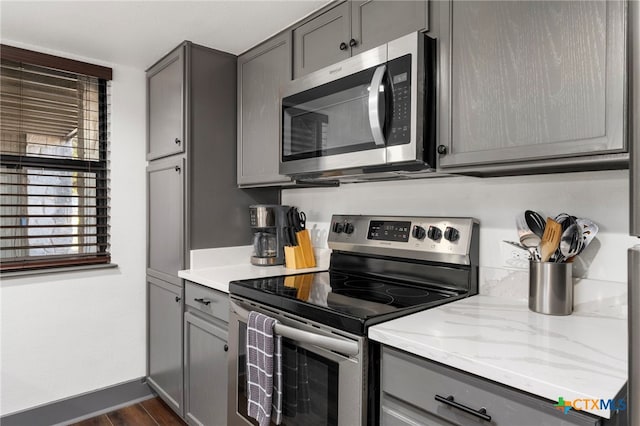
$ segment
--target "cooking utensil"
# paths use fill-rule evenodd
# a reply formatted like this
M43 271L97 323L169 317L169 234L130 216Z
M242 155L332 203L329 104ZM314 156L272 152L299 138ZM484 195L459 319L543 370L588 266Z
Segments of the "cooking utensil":
M557 249L559 245L562 234L562 228L560 224L551 218L547 218L546 224L539 248L540 256L540 260L543 262L548 262L551 256Z
M559 223L561 224L563 232L572 225L576 223L576 217L568 214L566 213L561 213L556 216L554 220Z
M529 260L536 260L537 258L536 252L534 251L537 249L533 247L529 248L519 243L511 241L503 240L503 242L513 246L517 248L528 252L529 254Z
M531 231L539 237L542 238L545 230L546 224L544 217L538 213L534 211L530 210L525 210L524 217L527 225Z
M576 217L565 213L561 213L556 216L554 220L560 224L562 229L562 233L563 233L574 224L576 223ZM552 256L550 260L552 262L562 262L567 259L565 259L561 251L559 246L555 253Z
M584 242L581 231L575 223L569 226L562 234L558 251L556 254L556 262L563 262L576 255L582 249Z
M533 232L528 226L524 217L524 215L519 215L516 219L516 224L519 236L520 243L530 252L532 260L537 260L539 257L537 250L540 243L540 237Z
M583 239L583 244L580 250L577 254L580 254L591 242L595 237L599 230L598 225L592 221L588 219L581 218L576 220L577 226L581 230Z

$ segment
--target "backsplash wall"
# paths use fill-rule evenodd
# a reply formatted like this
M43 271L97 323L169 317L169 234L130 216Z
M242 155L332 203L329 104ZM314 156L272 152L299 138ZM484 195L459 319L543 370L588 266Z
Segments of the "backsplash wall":
M460 176L414 180L345 184L335 188L286 189L282 193L282 204L298 206L307 213L308 227L312 231L315 245L325 247L332 214L420 215L425 216L471 216L480 220L480 267L516 269L527 266L525 261L507 259L512 251L502 240L516 241L518 237L514 218L528 208L552 217L562 212L592 219L600 226L599 234L574 265L574 276L599 280L623 282L627 281L627 249L638 241L628 235L629 209L629 196L628 171L622 170L491 178L477 178Z

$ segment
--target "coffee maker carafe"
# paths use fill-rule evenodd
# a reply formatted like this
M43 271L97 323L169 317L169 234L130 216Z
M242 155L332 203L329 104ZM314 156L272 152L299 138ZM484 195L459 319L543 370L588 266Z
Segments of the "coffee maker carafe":
M248 208L250 208L250 225L254 233L253 240L253 253L251 259L251 264L261 266L280 265L284 264L284 243L283 232L286 225L286 214L290 206L272 205L253 205Z

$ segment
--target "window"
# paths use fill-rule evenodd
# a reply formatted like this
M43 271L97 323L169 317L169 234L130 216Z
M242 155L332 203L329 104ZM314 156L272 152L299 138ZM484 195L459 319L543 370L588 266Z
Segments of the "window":
M0 220L0 269L4 272L90 264L109 263L108 116L108 82L111 77L111 69L2 45L0 52L0 202L2 209Z

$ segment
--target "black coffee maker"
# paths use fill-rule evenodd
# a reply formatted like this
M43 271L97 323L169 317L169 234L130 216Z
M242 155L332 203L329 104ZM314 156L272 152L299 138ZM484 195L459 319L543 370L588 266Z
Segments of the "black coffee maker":
M250 225L254 233L253 240L253 253L251 259L251 264L262 266L280 265L284 264L284 235L286 224L286 217L290 206L274 205L253 205L249 207L250 209Z

